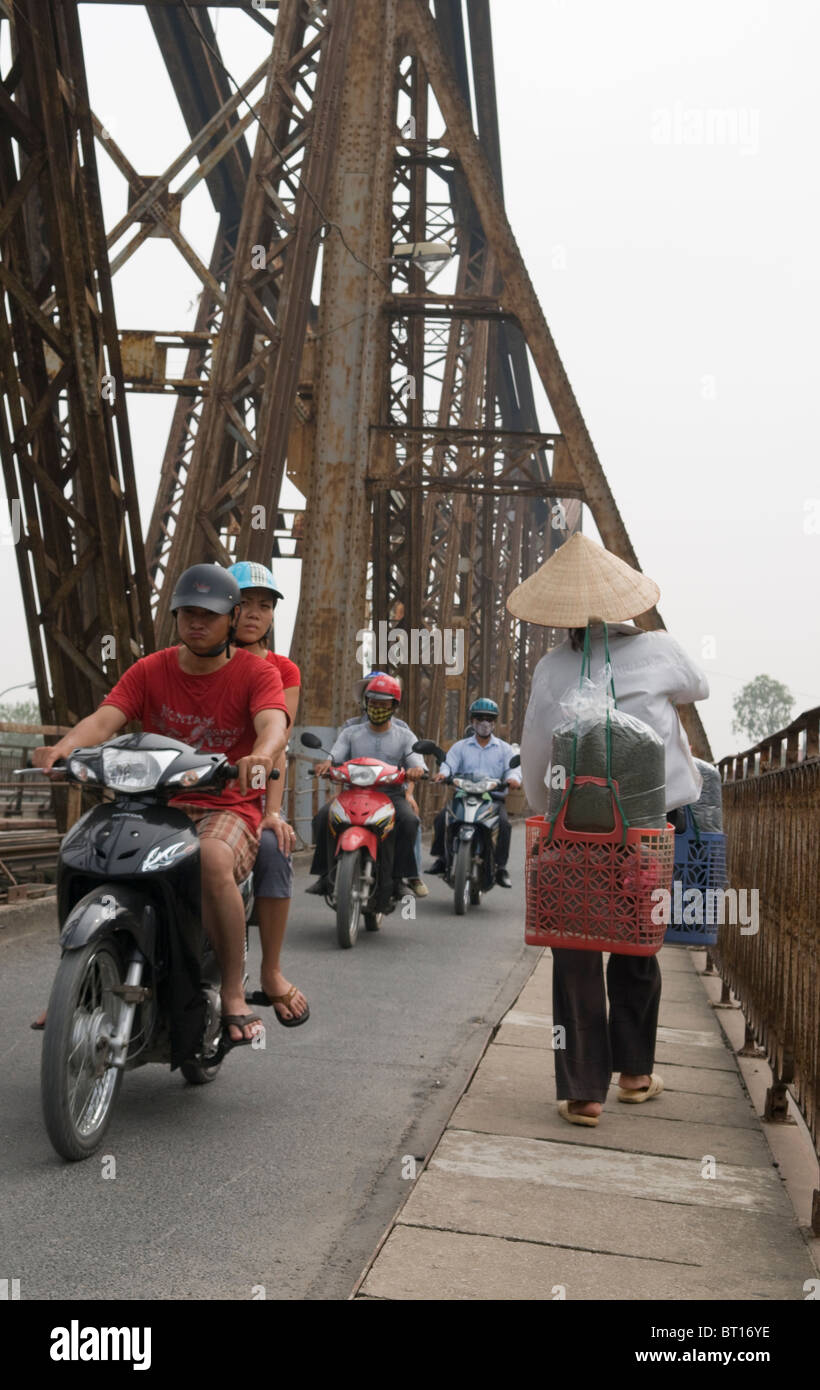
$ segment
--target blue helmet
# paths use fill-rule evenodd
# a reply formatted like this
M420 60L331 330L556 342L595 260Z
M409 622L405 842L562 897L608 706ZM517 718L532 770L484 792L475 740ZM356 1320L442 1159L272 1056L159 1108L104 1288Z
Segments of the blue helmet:
M283 599L284 595L277 589L272 571L258 562L242 561L231 565L228 571L236 580L240 590L255 588L270 591L276 599Z
M475 715L483 715L495 718L499 717L499 707L495 702L485 697L482 697L475 700L471 705L468 712L470 719Z

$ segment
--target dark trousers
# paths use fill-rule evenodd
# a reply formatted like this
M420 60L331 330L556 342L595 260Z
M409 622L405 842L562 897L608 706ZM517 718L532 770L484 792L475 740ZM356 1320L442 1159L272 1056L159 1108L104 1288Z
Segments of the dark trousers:
M553 949L553 1027L562 1026L566 1034L553 1035L557 1099L605 1102L614 1071L632 1075L652 1074L661 990L661 974L657 956L643 957L611 954L607 965L605 990L602 952ZM609 1016L607 1020L607 991L609 996Z
M395 810L395 828L380 847L379 860L385 881L390 882L394 878L416 879L418 871L415 855L415 841L419 819L411 809L402 790L396 789L394 793L386 792L393 802ZM331 836L329 828L329 803L325 803L314 816L312 824L315 847L311 870L313 874L326 875L335 857L335 837Z
M495 864L497 869L505 867L508 861L511 836L511 827L504 803L500 800L497 804L499 813L499 821L495 851ZM434 835L431 847L431 854L438 859L445 859L445 849L444 834L446 814L446 808L442 808L436 815L434 819Z

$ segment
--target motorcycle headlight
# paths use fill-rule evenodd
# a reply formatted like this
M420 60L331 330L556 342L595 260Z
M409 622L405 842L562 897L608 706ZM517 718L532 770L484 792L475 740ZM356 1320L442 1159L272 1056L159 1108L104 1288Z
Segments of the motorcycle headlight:
M178 784L183 787L188 787L196 784L211 770L208 766L207 767L191 768L176 774L168 779L168 784Z
M154 788L169 765L178 756L177 752L168 750L151 752L136 750L105 748L102 754L103 781L110 788L126 792L146 791Z
M380 769L372 766L350 766L348 770L349 779L352 784L358 786L370 786L374 784L378 778Z
M72 756L69 760L68 768L70 775L82 782L92 781L94 782L98 781L97 773L83 760Z

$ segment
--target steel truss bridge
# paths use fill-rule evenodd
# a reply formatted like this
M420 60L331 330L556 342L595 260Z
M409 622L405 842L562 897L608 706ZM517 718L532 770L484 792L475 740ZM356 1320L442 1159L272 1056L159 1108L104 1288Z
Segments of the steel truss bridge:
M638 562L505 213L488 0L286 0L222 5L244 11L264 60L238 88L223 61L208 9L200 0L144 6L191 138L159 175L136 168L90 105L77 0L0 0L0 32L12 57L0 79L0 443L6 496L21 520L16 554L42 715L46 723L69 724L89 711L135 657L174 640L167 599L181 570L202 559L301 557L301 587L292 654L303 669L304 724L332 726L348 713L360 629L462 632L464 670L431 661L403 668L411 726L441 742L459 734L470 697L487 690L500 698L504 728L520 731L531 670L552 639L549 630L511 620L504 597L579 526L586 503L606 546L636 567ZM202 284L194 321L135 331L117 323L115 275L157 235L169 239ZM138 513L128 403L141 392L172 395L176 402L147 526ZM216 235L206 262L182 232L181 207L202 182L218 217ZM127 185L128 209L115 225L104 223L97 160L102 147ZM711 756L699 718L691 706L682 713L695 752ZM532 368L544 388L555 424L543 430L537 417ZM302 512L283 509L280 492L287 477L306 499ZM435 254L449 255L446 292L431 271ZM185 351L182 375L168 371L172 349ZM663 626L656 610L641 625Z

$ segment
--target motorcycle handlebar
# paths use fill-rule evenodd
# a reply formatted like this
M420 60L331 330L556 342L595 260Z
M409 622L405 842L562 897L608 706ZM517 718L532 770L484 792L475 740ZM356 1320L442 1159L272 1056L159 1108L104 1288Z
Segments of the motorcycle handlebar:
M489 790L494 793L508 790L510 783L506 780L500 780L497 786ZM451 774L445 778L441 785L451 785L455 778L463 775L459 773L460 774Z
M47 777L53 771L65 771L68 766L68 759L62 757L55 760L49 769L36 767L14 770L14 775L26 775L39 774ZM239 772L237 765L225 764L225 771L226 781L238 780ZM268 780L274 781L280 779L280 772L278 768L272 768ZM92 784L91 789L98 784Z
M337 778L333 779L333 773L338 771L340 765L336 765L322 774L317 774L315 767L310 767L308 770L308 776L315 776L320 775L335 780L345 780ZM429 777L429 774L425 768L423 775L423 777ZM397 770L406 772L406 769L397 769Z

